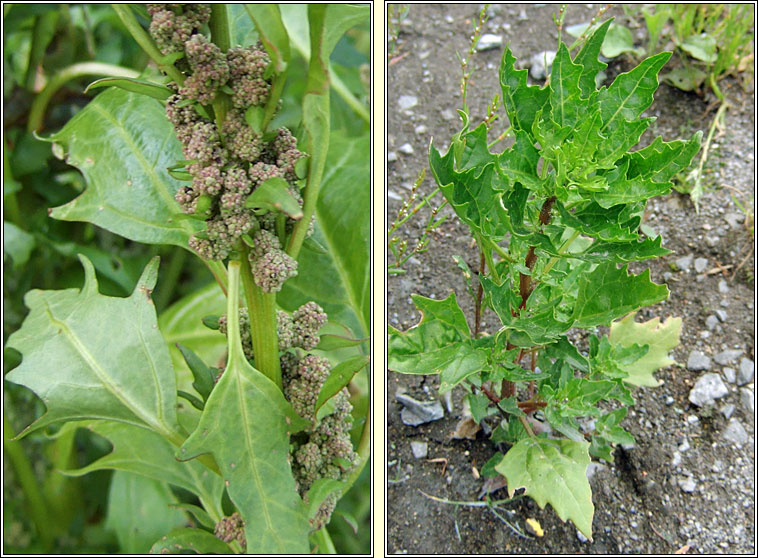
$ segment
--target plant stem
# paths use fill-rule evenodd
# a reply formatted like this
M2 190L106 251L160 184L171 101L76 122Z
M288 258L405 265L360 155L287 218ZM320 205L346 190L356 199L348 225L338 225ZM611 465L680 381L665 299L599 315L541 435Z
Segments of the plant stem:
M474 338L478 338L480 330L481 312L481 308L483 293L483 289L481 279L485 272L485 259L483 251L480 248L480 261L477 292L475 302L475 319Z
M187 254L187 250L172 250L167 269L162 274L161 288L153 297L155 306L159 311L165 308L171 299L176 285L183 269Z
M325 526L320 529L313 534L313 538L316 542L318 550L317 549L318 554L336 554L336 550L329 534Z
M15 435L4 409L3 414L3 445L7 455L15 471L22 489L28 501L30 514L45 552L47 552L53 548L53 536L49 529L51 525L48 513L48 505L40 490L40 485L35 477L31 464L22 447L20 442L12 439Z
M247 247L243 247L241 253L242 278L249 315L255 367L270 379L282 390L282 385L277 328L276 305L275 307L276 293L265 293L254 281L248 257L249 252Z
M151 59L155 62L159 69L170 77L178 86L182 86L184 82L184 75L172 64L165 64L165 58L147 32L141 26L134 15L129 5L125 4L111 4L112 7L126 27L129 32L135 40Z
M226 53L231 46L231 42L228 15L228 10L226 4L219 4L215 3L211 5L211 17L209 23L212 41L222 52ZM229 98L225 93L218 91L212 103L217 127L221 131L225 120L229 105Z
M226 295L228 291L228 282L227 271L223 263L219 261L202 259L203 261L211 272L224 293Z
M40 93L35 97L30 109L27 125L27 131L37 131L42 127L45 111L52 96L66 83L77 78L89 75L99 75L117 77L137 78L139 73L128 68L99 62L82 62L66 67L55 74Z

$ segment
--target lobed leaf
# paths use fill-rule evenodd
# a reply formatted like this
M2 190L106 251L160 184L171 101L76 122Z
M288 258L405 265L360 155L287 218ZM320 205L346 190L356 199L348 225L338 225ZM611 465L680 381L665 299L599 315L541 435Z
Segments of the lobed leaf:
M114 420L150 429L168 437L174 436L177 428L176 405L176 383L167 348L158 329L156 313L150 295L157 279L158 258L153 258L146 267L132 294L127 298L108 297L99 294L94 268L86 257L80 256L85 273L85 283L81 290L44 291L32 290L24 298L30 311L21 328L10 337L7 344L23 355L23 362L6 376L8 380L26 386L37 394L47 406L47 412L21 433L25 434L55 422L93 418Z
M116 88L111 88L99 95L75 116L58 132L47 139L65 150L67 162L81 170L87 183L85 192L72 201L51 211L52 218L70 221L87 221L132 240L152 244L170 244L187 248L190 236L201 228L201 224L192 220L175 218L181 211L174 197L180 183L169 175L166 169L184 158L178 141L161 105L157 100Z
M627 348L633 344L648 345L648 352L641 358L630 364L620 366L628 372L630 376L624 380L632 385L641 386L657 387L662 383L653 377L653 373L661 368L674 364L674 360L668 357L668 353L679 345L682 323L682 319L670 317L661 323L660 318L656 317L646 322L638 323L634 321L635 314L631 313L622 320L612 323L610 328L609 339L612 344Z
M153 544L149 551L150 554L187 554L192 553L202 555L214 554L227 555L233 554L232 549L225 543L219 539L213 534L202 529L183 527L172 531Z
M554 440L543 438L524 438L516 443L506 454L502 461L494 469L507 478L509 498L520 488L525 488L527 495L534 499L542 509L549 503L563 521L570 519L579 530L592 541L592 522L594 507L592 503L590 486L586 476L586 469L590 462L589 443L566 440Z
M577 298L573 314L574 327L584 328L607 324L617 318L642 307L651 305L666 299L668 295L668 287L650 282L650 271L646 270L638 275L629 275L626 264L619 269L615 263L608 262L598 265L596 269L580 278Z

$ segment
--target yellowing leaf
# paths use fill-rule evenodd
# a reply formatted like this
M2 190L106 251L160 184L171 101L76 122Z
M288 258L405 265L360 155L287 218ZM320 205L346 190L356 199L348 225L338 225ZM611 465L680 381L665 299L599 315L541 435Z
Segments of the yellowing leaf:
M650 350L641 358L632 364L620 366L631 375L624 381L637 386L657 387L662 383L654 378L653 373L659 369L674 364L674 360L668 357L668 352L678 346L680 338L682 319L670 317L661 324L659 316L646 322L638 323L633 320L636 313L632 313L620 321L611 324L609 339L612 344L627 347L633 344L648 345Z
M534 534L538 537L544 537L544 531L538 521L534 519L528 518L530 519L526 519L526 522L531 529Z

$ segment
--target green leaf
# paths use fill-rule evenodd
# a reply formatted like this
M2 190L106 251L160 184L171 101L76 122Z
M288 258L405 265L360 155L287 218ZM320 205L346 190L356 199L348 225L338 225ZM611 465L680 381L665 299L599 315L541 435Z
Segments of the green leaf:
M539 88L535 86L527 86L528 69L515 70L515 59L509 47L506 47L501 63L499 74L499 79L502 91L503 104L506 110L510 124L515 130L523 130L531 133L532 126L538 113L548 100L549 92L548 88Z
M194 378L193 387L202 397L203 401L207 400L214 386L215 376L211 370L192 350L178 343L177 347L181 353Z
M367 366L370 360L370 356L357 356L341 362L332 369L319 394L315 407L317 411L332 397L349 384L354 375Z
M316 349L329 352L333 350L358 346L369 341L369 338L355 339L343 336L332 334L321 334L319 343Z
M258 185L252 193L248 197L245 203L245 207L281 212L293 219L301 219L303 215L302 209L290 190L288 182L282 178L278 177L274 177L269 179Z
M715 63L718 59L716 39L712 36L705 33L697 35L690 35L682 42L678 46L694 58L710 64Z
M181 525L187 520L183 513L169 507L176 499L166 484L135 474L116 470L111 481L105 527L115 532L121 551L128 554L143 554L148 552L154 541L173 528Z
M271 59L276 73L281 73L285 71L289 63L290 57L290 42L288 34L281 17L279 6L274 4L245 4L244 6L257 29L262 43Z
M397 372L411 374L442 374L440 393L448 391L467 377L484 369L487 365L488 350L478 347L471 337L465 318L456 300L455 293L451 293L446 300L438 301L412 294L413 302L422 314L421 322L404 333L389 326L389 345L388 368Z
M170 506L173 508L183 510L190 513L194 518L195 522L206 529L213 530L215 526L215 522L211 518L209 514L201 507L191 504L182 502L178 502Z
M31 253L36 245L35 237L14 224L8 221L3 221L3 238L4 254L12 258L14 271L24 266L28 260Z
M601 72L607 68L608 65L598 59L599 54L609 27L613 20L611 18L599 26L585 42L581 49L574 59L574 63L581 65L583 68L581 77L579 83L583 96L588 97L596 88L596 76Z
M209 532L198 528L189 528L183 527L172 531L153 544L149 551L150 554L187 554L191 553L203 555L212 554L228 555L233 554L232 548Z
M590 462L589 443L566 440L554 440L542 438L525 438L516 443L494 469L507 478L509 498L520 488L526 488L526 494L533 498L542 509L549 503L563 521L570 519L574 524L588 539L592 540L592 522L594 507L592 503L590 486L586 476L586 469Z
M476 394L470 393L465 396L465 400L468 401L472 419L478 424L480 423L482 419L494 413L495 409L490 400L485 394Z
M203 465L196 461L184 463L176 460L175 455L176 448L163 437L146 429L118 422L97 420L86 423L71 423L75 428L84 427L108 440L113 446L111 452L84 467L62 471L66 475L81 476L94 471L110 469L142 475L151 479L183 488L214 505L220 503L224 488L223 480L217 475L212 473Z
M660 318L656 317L646 322L638 323L634 321L634 312L622 320L611 324L609 338L611 343L623 347L628 347L634 344L645 345L649 346L648 352L640 359L631 364L620 366L630 374L625 381L633 385L655 387L662 383L654 378L653 373L661 368L675 364L674 360L668 357L668 353L679 345L682 323L682 319L670 317L661 323Z
M331 320L349 327L355 337L365 337L370 332L370 222L370 137L349 138L333 131L320 193L315 212L317 218L313 237L317 244L305 241L298 257L298 276L286 282L277 297L277 302L284 310L293 311L306 302L313 300L323 307ZM328 248L326 253L318 249L319 245Z
M209 315L220 315L226 313L226 297L218 284L214 282L177 301L160 314L158 323L171 357L172 364L177 376L177 384L179 388L188 391L195 380L190 369L177 346L178 343L192 351L204 362L218 367L226 353L226 335L205 326L202 319Z
M248 363L242 349L239 331L239 261L229 263L229 294L227 303L229 356L226 369L211 393L197 427L178 451L178 459L187 460L205 453L212 453L222 473L228 494L244 519L247 548L249 553L278 553L295 554L308 552L308 525L305 507L297 492L289 461L289 435L305 427L307 422L298 416L275 383Z
M645 60L636 67L630 71L619 75L607 90L601 88L598 97L603 123L601 131L610 134L617 133L621 128L621 122L636 120L653 102L653 94L658 88L657 74L671 56L671 52L662 52Z
M661 75L662 82L675 87L683 91L693 91L698 90L708 77L708 74L699 68L692 66L687 68L683 67L674 69L671 71Z
M605 263L597 266L595 270L580 277L576 304L573 313L574 327L584 328L607 324L613 320L645 306L651 305L666 299L668 295L668 287L650 282L650 270L648 269L638 275L629 275L626 264L619 269L615 263Z
M637 55L644 55L644 50L635 48L631 31L625 26L616 24L612 24L609 29L602 45L601 52L604 57L611 59L616 57L626 52L631 52Z
M113 86L129 92L147 96L162 101L166 100L175 93L169 88L163 85L148 81L132 78L120 78L109 77L97 80L88 85L84 92L87 93L96 88Z
M341 492L347 488L347 484L343 482L331 479L321 478L313 482L306 495L306 499L308 502L308 516L310 519L314 518L320 506L328 496L334 492Z
M89 260L80 255L85 274L85 284L81 291L74 289L51 291L32 290L25 295L25 303L31 310L21 328L8 339L7 345L23 354L23 362L8 374L7 379L27 387L36 393L46 405L48 412L24 430L25 434L55 422L91 418L110 419L149 428L170 438L177 436L176 383L167 349L158 328L155 310L150 295L157 279L158 257L154 258L146 267L132 294L127 298L108 297L99 294L94 268Z
M173 197L181 184L169 176L166 169L183 158L179 143L160 103L156 100L115 88L111 88L99 95L66 124L64 128L48 139L56 145L62 146L67 155L66 160L82 172L88 185L84 193L68 204L52 209L51 217L62 220L90 222L131 240L152 244L170 244L187 248L188 240L203 225L190 220L177 220L173 216L182 212Z

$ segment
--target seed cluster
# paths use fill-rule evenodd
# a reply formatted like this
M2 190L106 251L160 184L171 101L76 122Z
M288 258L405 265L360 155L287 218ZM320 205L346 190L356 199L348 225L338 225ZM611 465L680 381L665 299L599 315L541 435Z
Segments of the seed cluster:
M282 248L277 232L288 234L296 224L293 219L284 216L284 227L277 227L278 212L257 210L245 207L248 196L262 183L272 177L287 180L289 194L302 204L294 165L304 156L289 130L283 128L267 133L254 129L246 120L246 112L253 106L263 110L269 96L271 84L265 73L270 64L269 56L260 44L245 48L235 47L225 52L199 32L210 19L210 9L207 5L187 4L151 4L146 7L152 18L150 33L163 54L182 53L183 57L175 64L186 74L182 87L171 84L176 92L166 101L166 113L175 130L187 162L185 169L192 179L190 185L178 188L176 199L183 211L205 220L206 229L190 238L190 247L207 260L225 260L245 234L255 243L250 256L255 281L265 292L278 292L285 280L297 274L297 263ZM210 118L211 105L223 95L227 108L222 120Z

